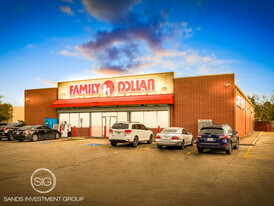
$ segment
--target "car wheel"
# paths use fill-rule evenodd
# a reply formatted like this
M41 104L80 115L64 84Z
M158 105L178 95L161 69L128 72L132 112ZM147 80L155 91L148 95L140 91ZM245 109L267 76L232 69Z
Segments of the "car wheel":
M238 149L239 147L239 139L237 137L237 141L235 147L234 145L234 149Z
M148 141L147 142L148 144L152 144L153 140L153 136L151 134L150 137Z
M160 149L162 149L162 145L158 145L156 146Z
M1 138L0 138L1 141L3 139Z
M54 138L57 139L61 138L60 137L60 134L59 133L55 133L55 134Z
M203 153L204 149L202 148L198 148L198 152L201 153Z
M111 141L111 145L114 146L118 145L117 144L117 142L113 141Z
M10 134L9 132L8 136L8 140L11 141L15 140L14 139L11 132Z
M230 143L230 147L226 150L226 154L231 154L232 150L232 143Z
M184 140L183 140L180 146L180 149L184 149Z
M194 143L193 139L194 138L192 138L190 146L193 146L193 141Z
M34 142L38 140L38 135L37 134L33 134L31 140L31 141L35 141Z
M133 141L132 144L133 147L137 147L138 143L138 138L139 137L135 136Z
M23 139L19 139L20 142L23 142L25 140Z

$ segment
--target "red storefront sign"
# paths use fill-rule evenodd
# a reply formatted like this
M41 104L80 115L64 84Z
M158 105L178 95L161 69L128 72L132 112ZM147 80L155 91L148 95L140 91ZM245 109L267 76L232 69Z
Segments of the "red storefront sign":
M135 80L121 80L117 82L117 83L111 80L107 80L102 83L95 83L79 84L75 84L69 85L69 95L72 96L82 95L103 94L109 96L111 95L117 90L118 93L130 93L134 92L151 91L155 91L156 85L156 80L153 78L149 79Z

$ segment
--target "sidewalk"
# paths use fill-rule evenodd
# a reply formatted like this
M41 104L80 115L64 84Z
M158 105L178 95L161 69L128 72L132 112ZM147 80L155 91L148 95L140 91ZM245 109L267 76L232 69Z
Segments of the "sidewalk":
M255 131L250 134L242 137L241 137L239 141L240 141L240 145L254 146L255 145L257 140L256 139L260 134L260 132L255 132Z

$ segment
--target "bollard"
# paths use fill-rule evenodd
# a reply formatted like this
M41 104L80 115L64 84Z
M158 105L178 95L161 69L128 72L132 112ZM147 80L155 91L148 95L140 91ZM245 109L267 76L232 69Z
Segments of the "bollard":
M158 126L158 133L162 132L161 131L160 126Z
M89 138L91 138L91 126L89 126Z
M59 126L60 138L62 137L62 129L61 125Z
M104 126L104 137L106 140L106 126Z
M269 125L266 125L266 129L268 133L269 131Z
M82 133L83 133L82 129L82 125L81 128L81 136L82 138Z
M74 126L74 137L76 137L76 126Z

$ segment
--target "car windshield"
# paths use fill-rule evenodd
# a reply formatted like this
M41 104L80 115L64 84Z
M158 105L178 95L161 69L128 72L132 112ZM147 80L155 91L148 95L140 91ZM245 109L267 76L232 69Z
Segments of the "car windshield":
M168 129L164 129L161 133L179 133L179 130L177 129L166 128Z
M130 124L120 123L116 123L110 128L115 129L128 129L129 125Z
M213 135L218 134L224 134L224 130L221 128L202 128L199 133L202 134L215 134Z

